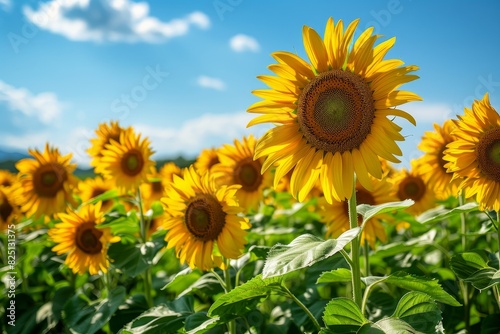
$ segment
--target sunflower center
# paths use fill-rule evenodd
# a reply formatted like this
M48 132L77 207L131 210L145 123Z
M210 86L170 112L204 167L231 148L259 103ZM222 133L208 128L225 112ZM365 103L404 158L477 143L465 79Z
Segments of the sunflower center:
M261 170L261 165L259 161L255 161L250 157L239 162L235 168L234 177L234 183L242 185L242 189L246 191L254 191L258 189L262 182L262 176L260 172Z
M399 185L398 194L397 192L398 197L402 200L407 199L411 199L417 201L421 199L424 195L426 191L426 186L422 179L418 177L408 175Z
M317 149L333 152L343 152L359 147L366 137L370 133L375 114L372 91L367 83L359 76L351 72L340 70L333 70L319 75L308 83L299 98L297 112L299 126L304 136L311 145Z
M485 133L478 143L476 152L477 156L478 166L482 173L488 178L497 182L500 182L500 128L495 128Z
M220 162L218 156L212 156L210 159L209 163L208 164L208 169L209 169Z
M76 235L76 246L82 251L87 254L97 254L101 252L103 246L100 240L99 240L103 233L103 232L95 228L95 224L91 222L86 223L82 224L77 228Z
M438 153L437 159L438 157L439 166L444 173L447 173L447 168L444 166L449 162L446 160L444 160L444 156L445 156L444 152L446 149L446 145L443 145L443 146Z
M41 197L55 197L58 192L63 189L64 183L68 177L66 169L61 165L57 163L49 163L39 167L34 174L33 178L34 188L37 194Z
M6 199L2 201L0 205L0 217L3 222L6 222L12 213L14 209Z
M1 185L7 187L13 186L12 185L12 184L10 180L6 179L0 184Z
M221 232L225 224L225 218L226 214L223 210L222 206L214 196L207 194L199 194L189 204L186 210L185 217L185 224L190 233L197 238L203 241L215 240Z
M144 166L144 159L140 151L135 149L133 149L124 154L121 160L121 165L122 171L126 174L130 176L135 176L141 172Z
M153 181L155 182L151 182L151 188L153 193L158 194L162 194L163 192L163 187L161 181Z

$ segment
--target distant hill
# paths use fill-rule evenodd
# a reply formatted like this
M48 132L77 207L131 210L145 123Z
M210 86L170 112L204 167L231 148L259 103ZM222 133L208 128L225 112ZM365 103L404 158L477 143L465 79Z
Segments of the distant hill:
M24 153L8 150L10 149L0 148L0 161L4 161L9 160L16 161L25 158L30 156L26 153Z

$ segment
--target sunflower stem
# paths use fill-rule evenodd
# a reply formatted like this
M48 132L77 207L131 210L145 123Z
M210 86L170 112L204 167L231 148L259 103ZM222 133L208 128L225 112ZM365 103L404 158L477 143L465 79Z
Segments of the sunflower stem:
M225 287L226 293L229 293L232 289L231 277L230 272L230 264L228 259L224 259L225 264L224 275L225 283ZM236 323L234 319L227 324L229 333L232 334L236 334Z
M470 312L469 293L468 284L461 280L460 282L460 286L463 297L464 316L465 326L466 333L470 333ZM462 252L466 252L467 248L466 229L466 215L463 211L461 214L460 212L461 226L461 234ZM459 195L459 206L464 205L465 201L465 195L463 191Z
M351 241L351 258L352 286L353 300L363 312L361 308L362 304L361 281L361 276L359 258L360 237L358 236ZM349 214L350 228L352 229L358 227L358 221L356 197L356 181L354 178L353 187L353 191L351 196L348 200Z
M365 266L365 274L366 276L370 276L369 256L369 244L367 240L365 238L364 243L364 248Z
M148 224L144 216L144 212L140 187L137 187L137 201L139 209L140 215L140 231L142 243L145 244L147 241ZM147 304L150 308L153 307L153 301L151 293L152 285L152 280L151 267L149 266L144 273L144 277L143 281L144 285L144 292Z
M321 326L315 317L310 311L284 284L281 284L281 287L297 305L307 314L318 331L320 331L321 330Z

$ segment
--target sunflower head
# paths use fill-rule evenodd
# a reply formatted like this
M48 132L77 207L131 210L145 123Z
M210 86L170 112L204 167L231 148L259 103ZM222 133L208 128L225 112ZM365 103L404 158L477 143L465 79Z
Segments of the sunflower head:
M246 229L251 228L248 219L241 216L243 209L238 204L235 194L240 186L236 185L225 186L217 186L208 172L201 177L193 166L191 166L183 172L183 178L176 177L166 190L166 196L161 199L165 210L165 218L163 227L167 232L165 239L168 243L167 249L175 247L176 254L182 263L186 263L192 268L198 268L202 270L208 270L215 267L225 268L224 259L234 259L239 257L245 244Z
M164 188L163 184L162 175L157 171L155 167L153 167L148 175L147 181L141 184L140 188L141 190L141 194L145 203L145 207L151 207L152 203L159 200L163 196Z
M68 204L75 205L76 203L72 196L73 190L77 183L76 179L72 174L77 165L70 163L72 155L70 154L62 156L56 148L51 148L47 143L43 153L36 150L28 150L34 159L29 158L23 159L16 163L16 167L19 171L19 181L13 194L14 200L28 216L34 215L38 217L65 211Z
M103 175L107 179L114 179L117 188L122 192L130 190L136 190L139 185L147 180L147 176L156 162L150 159L153 152L150 147L150 143L147 138L141 139L140 135L135 133L132 128L128 128L120 134L120 140L116 141L112 139L110 144L106 144L106 149L102 151L102 156L100 159L100 169Z
M271 186L272 178L270 171L267 171L261 174L261 171L264 159L253 159L255 151L256 139L251 135L247 137L243 137L242 141L234 140L234 145L226 144L218 150L219 163L213 167L212 172L213 176L218 184L225 185L240 185L241 187L236 193L240 205L248 211L252 209L257 209L259 204L263 197L263 190Z
M202 175L208 172L212 169L213 166L217 165L220 161L219 162L219 157L217 153L217 149L213 148L209 148L211 149L203 149L197 158L194 164L195 167L199 172Z
M444 160L449 161L448 171L453 173L453 180L460 180L459 190L463 190L467 198L475 196L481 210L493 210L500 211L500 115L491 105L488 94L486 94L481 101L475 100L471 109L465 108L465 116L458 116L459 120L455 122L456 128L452 133L455 137L454 141L448 144L445 153Z
M435 205L435 193L421 173L425 172L422 158L411 161L411 170L403 169L396 173L394 177L391 180L393 184L393 193L399 201L409 199L413 200L414 204L406 209L410 213L417 215L431 208Z
M111 144L111 140L119 141L121 133L126 130L120 126L118 121L112 121L108 123L100 123L98 127L95 131L97 137L90 140L92 146L86 151L92 158L90 165L94 167L97 174L102 173L101 168L100 160L102 157L102 153L106 146L106 145Z
M113 189L115 185L114 184L113 180L105 179L104 180L101 176L97 176L93 178L88 178L78 183L78 192L82 202L86 202ZM113 200L109 199L102 202L102 211L106 212L110 210L114 204Z
M112 235L109 228L97 228L104 220L103 212L101 210L101 204L100 202L95 205L90 204L81 207L78 212L71 211L69 214L59 214L62 223L56 224L54 228L50 229L48 233L51 240L58 244L51 249L59 255L63 254L67 254L65 262L70 269L75 273L82 274L88 270L91 275L97 274L101 271L106 274L109 266L109 261L107 257L107 251L109 243L118 242L120 238Z
M168 185L168 184L172 182L175 174L176 175L182 178L182 169L173 162L166 162L161 168L159 172L161 179L162 184L165 189Z
M420 100L419 96L411 92L398 90L399 86L418 77L408 73L417 70L417 66L404 66L401 60L393 59L385 60L384 57L395 42L393 38L374 46L379 36L373 34L373 28L366 29L356 41L352 40L359 20L350 23L345 31L342 20L336 23L330 18L327 23L324 38L306 25L303 29L303 40L309 62L290 52L276 52L271 55L278 61L269 67L277 76L258 76L270 89L252 91L255 95L263 99L250 107L247 112L264 114L252 120L249 124L270 123L279 125L268 131L257 143L255 158L265 157L263 171L276 164L275 183L292 170L290 188L293 196L302 202L314 186L316 179L320 180L327 202L342 201L352 196L354 173L365 189L371 190L370 174L379 179L383 176L380 159L399 162L395 155L403 154L395 142L404 140L400 128L389 117L397 116L405 118L415 124L413 117L396 107L410 101Z
M19 207L10 199L13 191L13 188L0 185L0 231L7 229L9 225L13 223L20 218L20 214Z
M453 120L447 120L442 127L434 123L434 131L425 132L421 142L418 147L426 154L422 158L421 168L422 172L421 175L424 180L434 192L438 200L444 200L451 196L457 196L459 180L452 180L453 174L447 171L447 167L448 161L444 160L444 153L448 144L455 140L452 132L455 127Z
M7 170L0 170L0 186L7 187L5 188L11 187L15 184L16 180L16 175Z

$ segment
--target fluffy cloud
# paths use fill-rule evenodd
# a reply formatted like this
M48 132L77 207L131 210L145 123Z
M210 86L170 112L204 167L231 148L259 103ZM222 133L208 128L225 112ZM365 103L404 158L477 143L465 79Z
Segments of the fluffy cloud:
M225 83L221 80L217 78L214 78L206 76L199 76L197 80L197 84L202 87L207 88L218 90L222 91L226 89L226 87Z
M41 29L47 30L53 33L62 35L71 40L80 41L143 42L156 43L187 34L191 27L195 26L201 29L207 29L210 25L210 20L204 13L194 12L182 18L174 19L168 22L164 22L149 14L149 5L145 2L134 2L127 0L54 0L41 4L37 10L25 5L23 11L28 20L32 22Z
M17 88L0 81L0 104L5 104L10 110L21 113L29 117L36 117L41 123L48 124L54 121L61 113L64 107L55 94L51 92L43 92L35 95L25 88Z
M260 50L260 46L257 40L254 38L250 36L242 34L237 34L239 35L236 35L230 39L230 45L231 49L237 52L244 52L246 51L257 52Z

